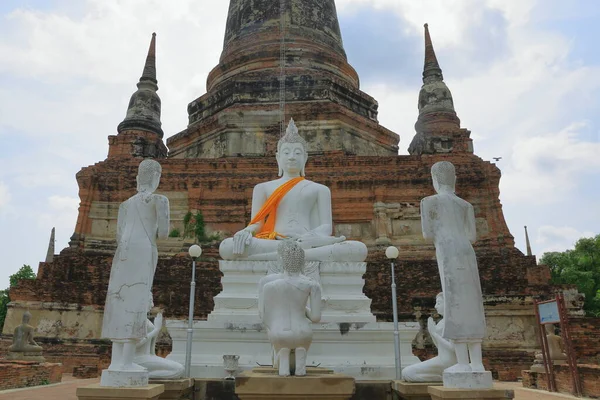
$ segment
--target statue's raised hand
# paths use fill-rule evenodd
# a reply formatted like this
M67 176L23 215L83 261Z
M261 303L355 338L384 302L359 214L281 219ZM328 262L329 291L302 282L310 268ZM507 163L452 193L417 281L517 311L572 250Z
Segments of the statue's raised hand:
M239 255L244 253L245 247L250 244L252 237L252 233L248 230L244 229L237 232L233 237L233 254Z
M155 327L159 329L159 330L162 328L163 324L163 315L162 313L158 313L155 318L154 323Z
M428 327L428 332L431 334L435 333L436 324L435 323L434 319L431 317L429 317L428 320L427 329Z

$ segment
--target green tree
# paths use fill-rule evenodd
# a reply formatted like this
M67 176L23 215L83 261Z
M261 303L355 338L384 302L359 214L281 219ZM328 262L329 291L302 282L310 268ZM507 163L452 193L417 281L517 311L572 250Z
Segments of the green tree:
M20 280L27 279L35 279L36 276L32 269L29 265L23 265L16 273L9 276L9 281L10 285L8 289L0 290L0 332L2 331L7 312L8 304L10 302L9 291L10 287L16 286Z
M577 241L574 249L561 252L551 252L543 254L540 260L541 264L548 265L551 271L552 283L559 284L572 284L576 285L579 291L585 295L585 299L584 310L591 315L600 316L600 234L592 238L582 238Z
M10 301L9 295L8 294L8 290L0 290L0 333L2 331L7 312L8 304Z
M12 287L17 286L17 285L20 280L27 279L34 279L37 277L36 276L31 267L32 266L27 265L23 265L17 272L9 277L10 287Z

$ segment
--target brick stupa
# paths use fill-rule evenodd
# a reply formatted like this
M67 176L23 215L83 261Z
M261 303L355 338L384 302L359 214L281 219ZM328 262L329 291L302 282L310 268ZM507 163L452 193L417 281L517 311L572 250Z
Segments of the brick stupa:
M418 101L419 116L409 155L397 155L399 135L379 125L376 100L359 89L359 76L346 60L334 0L290 0L286 8L285 119L294 118L312 153L306 168L309 179L327 185L332 191L335 234L364 242L370 247L364 292L372 301L372 311L380 321L391 321L390 270L383 251L389 244L401 248L396 270L400 319L424 321L433 312L434 298L441 288L433 246L422 239L419 210L420 199L433 193L430 170L435 161L450 160L458 169L457 194L475 206L478 239L475 245L486 304L488 337L484 343L486 366L501 378L514 378L531 365L536 344L532 299L551 293L548 270L515 248L514 240L506 224L499 199L500 169L474 154L469 131L461 127L426 26L424 82ZM167 139L168 157L160 124L160 100L157 94L154 35L144 71L116 136L109 136L108 158L77 173L80 201L79 214L70 245L48 262L40 263L37 281L23 281L10 290L11 303L3 332L12 332L22 309L29 309L45 343L47 359L59 359L67 368L86 363L97 363L104 368L110 354L109 343L98 339L114 247L118 205L135 193L136 168L143 157L156 157L164 168L159 191L170 198L172 227L184 232L184 214L202 212L207 233L227 238L250 221L252 188L258 183L275 178L278 170L274 155L282 118L279 111L280 35L279 0L231 0L222 57L207 79L207 93L188 104L189 127ZM190 260L186 252L193 239L173 237L159 243L160 257L154 281L154 302L165 309L166 318L187 318L189 299ZM204 253L198 265L195 318L204 318L213 309L213 298L221 289L217 259L219 240L203 243ZM415 342L416 351L423 355L430 349L427 336L420 332Z

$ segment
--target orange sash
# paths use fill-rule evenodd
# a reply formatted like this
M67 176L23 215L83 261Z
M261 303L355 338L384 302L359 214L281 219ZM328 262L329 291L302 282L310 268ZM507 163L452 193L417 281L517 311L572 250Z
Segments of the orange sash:
M255 238L274 240L279 234L275 230L276 214L278 206L285 195L297 184L305 179L304 177L297 177L283 184L274 191L259 211L255 217L251 220L250 225L263 221L263 224L260 230L256 233Z

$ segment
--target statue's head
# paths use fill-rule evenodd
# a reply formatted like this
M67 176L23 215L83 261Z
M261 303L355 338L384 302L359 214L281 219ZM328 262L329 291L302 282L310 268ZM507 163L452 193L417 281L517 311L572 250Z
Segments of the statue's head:
M305 176L305 166L307 161L308 151L306 142L299 134L293 119L291 119L286 131L286 133L278 142L276 157L279 168L279 177L283 174L284 171L292 175L298 174L301 176Z
M22 319L22 323L24 324L28 324L30 320L32 315L31 314L29 311L27 311L23 314Z
M443 292L441 292L437 294L436 298L435 309L439 315L444 315L444 296Z
M447 161L441 161L434 164L431 169L431 173L434 187L437 193L440 193L440 191L451 191L453 194L455 190L456 176L455 168L453 164Z
M283 270L292 275L297 275L302 273L304 268L305 256L304 251L296 241L292 240L282 240L278 247L278 255L282 262Z
M553 324L545 324L544 327L547 335L554 335L555 333L555 325Z
M161 165L157 161L150 159L144 159L140 164L138 170L138 174L136 178L137 184L137 192L147 192L151 193L155 191L159 184L162 170Z

